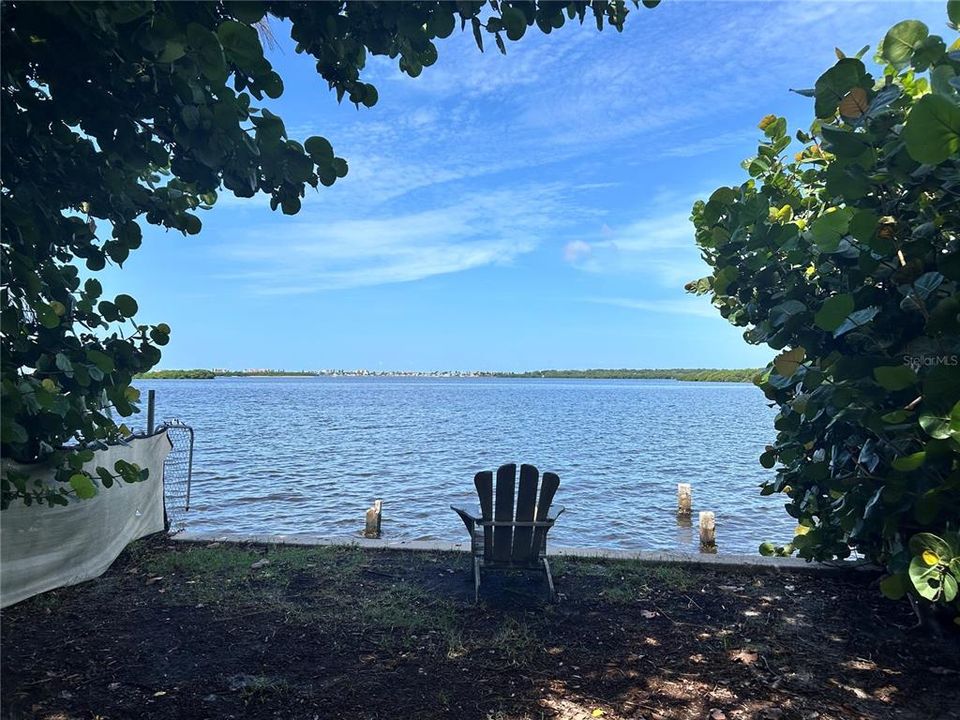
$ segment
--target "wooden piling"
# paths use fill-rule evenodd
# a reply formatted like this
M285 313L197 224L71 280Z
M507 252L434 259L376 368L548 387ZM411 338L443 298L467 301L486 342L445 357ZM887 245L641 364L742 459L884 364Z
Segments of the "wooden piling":
M688 483L680 483L677 487L677 515L681 517L686 517L691 515L692 511L692 486Z
M709 549L715 547L716 543L715 522L715 513L711 511L701 511L699 514L699 525L700 543L701 547Z
M382 500L377 498L370 508L366 510L364 537L375 539L381 537Z
M154 389L150 389L148 392L147 413L147 434L149 435L153 434L155 425L155 399L156 393Z

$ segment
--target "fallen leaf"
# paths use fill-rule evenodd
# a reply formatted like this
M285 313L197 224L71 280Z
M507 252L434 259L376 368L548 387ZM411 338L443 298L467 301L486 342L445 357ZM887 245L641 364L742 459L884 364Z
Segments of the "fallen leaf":
M758 655L757 653L746 649L741 649L730 654L730 659L734 662L741 662L748 665L756 662Z
M269 559L264 558L255 562L250 565L250 569L259 569L271 564Z
M163 576L155 576L147 579L145 584L150 585L160 581L163 580Z
M592 717L602 717L605 713L602 709L596 708L591 713Z
M644 618L649 619L656 617L660 614L654 611L646 610L641 610L641 614Z

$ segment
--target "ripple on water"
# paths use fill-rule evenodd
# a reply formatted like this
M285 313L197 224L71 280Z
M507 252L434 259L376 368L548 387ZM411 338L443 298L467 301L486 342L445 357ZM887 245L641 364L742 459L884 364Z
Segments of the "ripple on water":
M529 462L562 476L557 501L569 509L550 536L553 543L564 546L696 550L695 528L678 526L674 513L677 482L693 483L694 509L716 511L720 552L753 552L764 539L789 539L795 526L777 499L760 497L757 486L768 474L756 460L773 435L773 414L759 390L751 385L632 381L328 378L221 378L210 381L140 381L137 386L157 389L158 417L178 417L195 428L194 486L188 528L201 532L354 536L362 529L363 513L375 498L384 498L384 533L389 538L463 541L466 533L449 504L475 504L473 473L510 461Z

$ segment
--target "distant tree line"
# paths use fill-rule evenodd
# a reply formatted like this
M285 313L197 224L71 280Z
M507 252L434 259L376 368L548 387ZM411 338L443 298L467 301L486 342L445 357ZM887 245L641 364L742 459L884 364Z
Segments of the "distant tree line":
M166 370L152 371L139 374L134 377L137 379L213 379L217 376L213 371L202 369L192 369L188 370Z
M754 369L588 369L586 370L543 370L523 372L478 372L475 376L484 377L513 378L616 379L656 379L707 382L751 382L760 371ZM245 370L237 371L221 370L193 369L191 370L164 370L142 373L136 376L137 379L212 379L216 377L301 376L316 376L320 374L315 371L259 370ZM391 373L377 373L388 377Z
M217 377L278 376L314 376L318 374L314 371L260 370L244 370L240 371L226 370L190 369L188 370L163 370L146 372L137 375L135 379L213 379Z
M585 370L543 370L518 373L488 373L489 376L515 378L557 378L580 379L658 379L705 382L751 382L760 371L756 369L587 369Z

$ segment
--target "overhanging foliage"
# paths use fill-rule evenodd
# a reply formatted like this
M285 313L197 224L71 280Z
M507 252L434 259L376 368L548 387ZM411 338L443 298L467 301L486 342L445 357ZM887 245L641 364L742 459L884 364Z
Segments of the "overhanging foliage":
M745 340L781 351L756 382L779 411L775 424L778 438L759 459L766 468L777 467L776 477L763 485L762 494L785 493L787 512L799 522L796 536L786 545L763 544L764 554L796 552L807 559L844 558L854 550L886 565L891 574L884 587L894 596L911 588L928 600L957 603L957 531L960 521L960 111L960 45L930 34L923 22L905 21L889 30L878 53L883 76L874 78L861 59L867 47L853 57L843 56L803 94L814 99L816 119L809 130L795 134L804 147L792 158L785 155L791 142L785 119L769 115L759 124L765 136L756 156L743 163L751 178L738 187L722 187L692 209L697 242L714 273L687 286L690 291L709 295L724 318L746 329ZM947 5L953 30L960 21L960 2Z
M146 476L136 465L83 471L94 447L121 439L129 430L114 419L138 412L133 376L155 366L170 335L169 326L138 324L136 299L124 294L106 299L97 279L80 280L79 262L92 274L111 263L121 265L140 244L142 221L191 235L201 232L200 210L212 207L222 191L247 198L264 193L273 209L295 215L308 187L329 186L348 173L347 163L325 138L290 139L282 120L265 106L284 92L283 80L265 55L263 38L273 20L287 21L297 52L309 54L337 98L370 108L378 102L377 88L361 79L368 55L388 55L412 78L438 60L437 41L468 27L482 51L486 39L505 53L505 40L519 40L531 26L547 34L573 19L622 28L629 9L624 2L208 2L43 3L14 1L2 3L2 256L2 457L23 462L45 461L58 468L59 487L28 486L22 473L3 472L2 505L11 501L65 503L69 496L89 497L120 478L131 483Z

